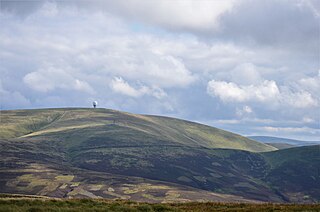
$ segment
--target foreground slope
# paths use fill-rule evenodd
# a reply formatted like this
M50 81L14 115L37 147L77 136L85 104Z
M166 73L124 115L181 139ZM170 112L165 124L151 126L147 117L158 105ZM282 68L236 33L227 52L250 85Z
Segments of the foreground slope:
M265 203L261 204L237 203L212 203L205 202L201 203L197 202L185 203L167 203L159 204L141 203L129 201L114 201L81 199L69 200L59 200L40 197L16 195L0 195L0 211L13 211L17 212L30 211L75 211L79 212L84 211L113 211L117 212L120 211L143 212L147 211L188 212L201 212L224 211L234 212L243 211L243 212L250 211L268 212L273 211L299 211L318 212L320 209L320 204L275 204Z
M313 168L318 166L317 157L318 145L302 151L298 159L303 157L304 163L295 163L293 155L297 152L285 152L284 156L281 151L263 152L274 148L225 131L191 122L170 118L138 115L103 109L52 109L40 110L1 111L1 156L0 189L7 193L35 194L62 197L89 197L118 198L145 201L186 201L190 200L235 201L314 202L319 201L318 176ZM274 161L282 155L285 162L279 167ZM307 169L304 174L297 172L302 166ZM287 179L285 174L296 173ZM310 185L302 181L309 180ZM286 170L282 173L279 169Z

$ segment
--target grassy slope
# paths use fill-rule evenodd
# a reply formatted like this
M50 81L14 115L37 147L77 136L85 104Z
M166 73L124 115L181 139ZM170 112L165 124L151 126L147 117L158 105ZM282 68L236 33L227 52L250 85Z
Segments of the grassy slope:
M289 144L285 143L265 143L276 148L280 150L280 149L284 149L296 147L296 145Z
M269 146L260 144L231 133L203 125L176 119L152 116L144 116L103 109L53 109L49 110L2 111L1 118L1 137L9 139L0 141L1 153L2 183L0 187L7 188L9 183L11 191L20 186L23 193L36 194L43 192L54 196L75 194L72 189L77 189L78 194L91 196L88 192L108 198L99 191L90 191L92 185L107 182L100 176L111 172L111 178L117 174L125 176L134 176L174 183L174 188L168 189L164 193L157 187L149 186L147 190L140 182L132 180L132 184L139 185L133 191L139 191L129 195L131 199L135 198L160 201L177 196L177 189L180 199L194 198L196 193L204 199L210 199L209 194L201 194L200 190L194 192L191 188L198 188L210 191L241 196L246 198L264 201L301 201L310 202L315 201L318 196L313 190L308 188L311 192L307 192L303 185L292 186L287 190L280 186L273 187L275 183L271 178L278 173L274 173L272 158L276 158L280 151L276 151L264 154L220 148L236 148L257 151L274 150ZM57 174L50 176L43 174L37 179L27 166L31 163L43 165L45 170L49 168L61 175L65 174L74 175L81 182L80 186L72 187L73 181L55 187L46 183L50 179L57 177ZM124 183L133 177L115 177L123 184L114 185L104 185L101 189L108 189L108 186L116 187L116 194L108 193L112 198L124 196L128 196L123 189ZM22 166L20 172L15 172L11 175L5 172L9 169L17 169L19 164ZM287 195L298 187L298 193L294 199ZM179 188L175 185L187 186L193 194L181 192L187 187ZM234 201L238 197L223 197ZM301 157L306 157L309 153L305 151ZM74 174L73 168L81 170ZM222 200L217 197L210 200ZM280 179L285 180L280 172ZM154 189L159 197L154 196ZM309 195L304 200L305 192ZM312 168L318 164L311 164ZM24 174L25 169L30 170ZM221 147L216 149L211 147ZM294 169L294 165L289 168Z
M277 137L265 136L248 136L248 138L249 138L256 141L266 143L282 143L294 145L298 146L315 145L319 144L320 142L320 141L309 141L299 140L284 138Z
M45 126L49 125L54 122L58 120L62 116L64 112L61 110L17 110L13 111L1 111L0 116L0 138L4 139L13 138L28 134L35 131L39 130Z
M95 133L97 136L110 136L114 139L117 139L117 144L122 141L127 145L133 145L135 141L127 142L132 138L139 138L139 146L143 140L147 146L156 144L161 145L161 140L165 143L178 144L192 146L198 146L210 148L225 148L246 150L256 152L276 150L275 148L246 138L239 135L204 125L182 120L172 118L153 116L145 116L104 109L45 109L41 110L1 111L0 138L12 138L25 135L29 136L46 135L74 130L93 132L89 129L94 127ZM81 140L94 136L93 134L83 134ZM67 145L77 145L80 143L72 143L72 142ZM159 141L156 143L152 142L155 140Z

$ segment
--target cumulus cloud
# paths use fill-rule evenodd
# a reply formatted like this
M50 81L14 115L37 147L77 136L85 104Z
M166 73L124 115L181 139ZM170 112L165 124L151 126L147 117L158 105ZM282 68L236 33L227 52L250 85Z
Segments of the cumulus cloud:
M311 123L315 122L315 120L309 117L305 116L304 118L303 116L302 122L307 123Z
M240 117L248 115L252 113L253 113L253 111L251 107L247 105L246 105L241 108L242 109L237 108L236 113L236 115Z
M292 107L299 108L304 108L313 107L318 105L317 99L313 98L311 94L305 91L300 91L294 92L290 90L286 87L282 87L282 91L281 92L275 81L264 80L261 84L257 85L239 85L232 82L218 81L212 80L208 82L207 91L209 95L218 97L225 102L258 102L270 104L288 105Z
M320 92L319 94L320 88L320 69L318 72L318 75L313 77L308 77L300 79L298 82L299 85L306 90L313 93L314 95L318 95L318 99L320 96Z
M148 86L141 85L137 88L132 87L129 83L125 81L120 77L116 77L111 81L111 85L110 86L113 91L120 94L132 97L140 97L144 95L150 95L160 99L164 97L168 95L162 90L162 89L154 87L155 88L146 87Z
M133 52L137 51L138 55L136 56L130 55L126 61L126 57L122 58L113 58L116 60L110 61L111 58L107 59L109 66L108 66L114 74L119 74L126 75L126 78L133 80L140 80L150 85L154 85L160 87L166 88L171 87L185 87L196 81L196 76L189 71L185 66L183 62L170 55L162 56L164 55L156 55L151 52L147 52L143 55L139 55L139 49L132 49ZM122 56L126 55L125 52ZM116 62L119 60L119 63Z
M33 72L27 74L23 79L24 83L26 83L28 86L37 91L46 93L47 92L52 91L56 89L60 89L73 90L81 92L86 92L90 94L92 94L95 92L91 86L85 81L75 78L71 75L65 70L52 67L47 68L49 69L43 69Z
M314 107L318 106L318 100L315 98L309 93L305 91L301 91L295 92L288 91L282 93L282 98L281 100L283 104L287 104L293 107L298 108L305 108Z
M258 85L252 85L240 86L232 82L218 81L212 80L208 82L207 91L210 95L219 97L222 101L229 102L227 101L235 102L239 102L256 101L261 102L272 101L278 98L280 94L278 87L274 81L265 80L262 84Z

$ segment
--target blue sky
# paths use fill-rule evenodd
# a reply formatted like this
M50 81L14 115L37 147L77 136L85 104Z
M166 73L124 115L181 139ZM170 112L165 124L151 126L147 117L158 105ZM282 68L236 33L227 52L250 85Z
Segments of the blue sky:
M205 1L179 0L148 1L144 0L112 1L93 0L89 1L1 1L0 56L1 60L0 75L1 109L56 107L90 107L93 100L97 100L100 107L104 107L138 113L172 116L204 123L245 135L268 135L311 140L319 140L320 134L319 126L320 112L319 108L320 72L319 36L320 2L315 0L270 0L266 1L250 0Z

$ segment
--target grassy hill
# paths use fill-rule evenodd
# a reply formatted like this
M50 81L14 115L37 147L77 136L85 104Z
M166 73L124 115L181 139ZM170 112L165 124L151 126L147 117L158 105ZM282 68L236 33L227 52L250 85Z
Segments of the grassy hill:
M246 138L223 130L192 122L167 117L140 115L105 109L82 109L54 109L30 110L2 111L1 115L0 132L0 138L34 137L45 136L56 138L62 135L71 135L77 132L77 135L68 137L67 145L71 148L89 140L94 144L101 138L109 140L107 144L104 140L105 145L121 146L148 145L185 145L195 147L218 148L225 148L246 150L256 152L276 150L276 148Z
M267 144L274 147L278 149L285 149L289 148L296 147L296 145L284 143L265 143Z
M278 144L282 144L282 146L286 145L287 146L289 145L300 146L315 145L320 144L320 141L308 141L292 139L276 137L268 136L248 136L248 138L259 142L265 143L269 145L274 146Z
M70 198L83 197L133 200L155 202L216 201L238 201L243 202L262 201L285 202L318 202L320 194L317 185L319 179L315 169L319 163L317 157L318 146L300 150L298 154L296 148L278 151L275 148L226 131L192 122L166 117L139 115L104 109L44 109L34 110L1 111L0 138L0 190L6 193L30 194ZM302 168L307 170L303 173L297 172ZM286 178L291 173L295 174Z

